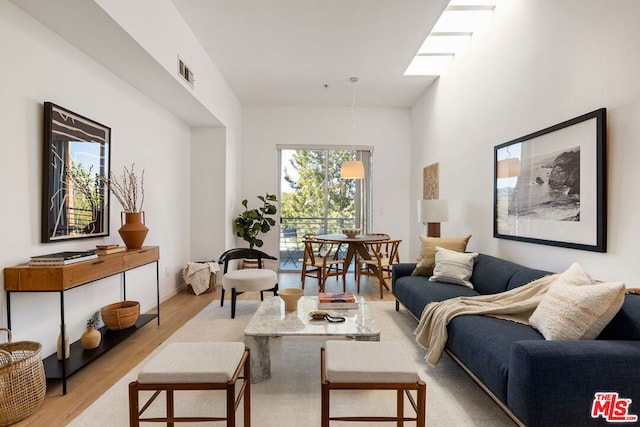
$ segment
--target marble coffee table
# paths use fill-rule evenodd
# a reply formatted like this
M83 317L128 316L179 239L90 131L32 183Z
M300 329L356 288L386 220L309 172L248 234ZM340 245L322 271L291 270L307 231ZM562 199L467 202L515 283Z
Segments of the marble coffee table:
M380 332L369 312L364 298L357 296L359 307L355 309L322 309L331 315L345 317L345 322L337 323L332 323L326 320L311 320L309 312L318 310L318 296L303 296L298 302L297 311L285 311L283 301L278 297L272 297L263 301L244 331L246 345L250 348L251 362L251 383L258 383L271 377L270 358L270 347L269 342L271 337L303 336L352 337L356 340L369 341L380 341Z

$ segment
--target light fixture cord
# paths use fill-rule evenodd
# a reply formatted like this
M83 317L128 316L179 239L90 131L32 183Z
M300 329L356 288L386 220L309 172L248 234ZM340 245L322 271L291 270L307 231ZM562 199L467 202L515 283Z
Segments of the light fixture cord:
M354 153L355 153L356 130L355 121L356 123L355 112L355 108L356 88L356 84L358 81L358 77L351 77L350 80L353 83L352 94L351 112L352 116L352 145Z

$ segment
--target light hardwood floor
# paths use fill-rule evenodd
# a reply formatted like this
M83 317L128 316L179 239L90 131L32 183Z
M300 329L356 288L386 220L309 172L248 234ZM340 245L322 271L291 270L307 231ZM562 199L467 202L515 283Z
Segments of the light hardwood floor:
M153 321L143 327L129 338L107 353L70 377L67 382L67 395L62 395L61 381L48 381L46 398L42 407L33 415L14 426L65 426L122 377L139 363L178 329L209 304L220 299L220 290L218 286L215 292L196 296L183 290L161 304L161 325ZM376 279L363 277L361 287L361 294L366 300L379 301L379 287ZM279 273L279 284L280 288L300 287L300 273ZM305 286L305 294L312 295L318 293L317 281L308 277ZM326 286L326 291L342 291L342 285L331 277ZM350 273L347 282L347 290L356 294L356 282ZM241 294L240 299L254 299L259 297L258 293ZM393 295L385 289L384 300L394 301Z

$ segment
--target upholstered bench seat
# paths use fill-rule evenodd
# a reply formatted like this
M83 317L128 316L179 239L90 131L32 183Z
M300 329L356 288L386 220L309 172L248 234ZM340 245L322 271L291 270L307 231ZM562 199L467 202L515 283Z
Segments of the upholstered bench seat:
M250 359L249 350L240 342L203 342L201 343L173 343L168 345L143 366L136 381L129 383L129 409L131 426L138 426L140 422L166 422L168 426L176 422L226 421L227 426L235 426L236 420L235 412L242 398L244 402L244 426L250 426ZM175 417L174 392L187 390L220 390L226 392L226 417L197 416ZM142 414L163 391L166 393L166 417L141 418ZM140 411L139 391L154 391L154 393ZM238 379L243 379L240 389L236 395L236 383Z
M414 421L417 427L425 427L426 385L418 375L414 366L399 344L394 342L342 341L328 340L321 352L321 427L329 427L330 421L384 422L395 421L399 427L406 421ZM396 390L396 417L366 416L348 416L334 417L330 416L330 394L331 390ZM405 393L416 413L415 417L404 417L404 395ZM416 399L411 395L410 390L416 391Z
M337 341L326 341L326 351L325 355L326 361L326 379L331 382L340 383L415 383L420 379L413 364L407 357L397 342Z
M202 343L176 343L170 344L141 369L138 375L139 384L160 383L225 383L231 380L236 370L245 350L244 344L240 342L206 342Z

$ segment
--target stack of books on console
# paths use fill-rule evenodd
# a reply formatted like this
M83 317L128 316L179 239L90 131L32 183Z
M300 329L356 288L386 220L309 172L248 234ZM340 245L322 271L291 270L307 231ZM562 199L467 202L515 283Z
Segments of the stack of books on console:
M66 251L44 255L31 257L29 264L31 266L61 266L89 260L97 257L94 251Z
M94 251L98 256L111 254L120 252L124 252L126 250L126 246L121 246L117 244L112 244L108 245L96 245L96 250Z
M327 293L319 293L318 304L318 309L349 309L358 308L358 304L353 294L349 292L329 292Z

